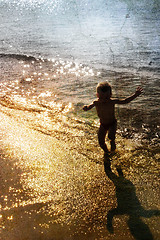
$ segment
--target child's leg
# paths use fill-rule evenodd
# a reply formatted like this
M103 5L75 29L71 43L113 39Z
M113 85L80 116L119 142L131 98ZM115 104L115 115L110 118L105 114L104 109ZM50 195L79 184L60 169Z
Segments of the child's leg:
M98 139L100 147L105 151L103 152L108 152L108 149L106 144L105 141L106 134L107 132L101 124L98 132Z
M117 126L117 122L113 123L113 124L109 129L108 133L108 137L111 141L111 151L114 151L116 149L115 138Z

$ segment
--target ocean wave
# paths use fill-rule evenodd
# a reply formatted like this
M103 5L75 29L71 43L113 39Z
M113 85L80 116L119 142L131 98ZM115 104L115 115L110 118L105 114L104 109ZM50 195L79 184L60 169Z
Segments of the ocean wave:
M33 56L25 55L21 54L23 55L19 54L13 54L9 53L11 54L0 53L0 58L10 58L18 60L27 61L36 61L37 59Z

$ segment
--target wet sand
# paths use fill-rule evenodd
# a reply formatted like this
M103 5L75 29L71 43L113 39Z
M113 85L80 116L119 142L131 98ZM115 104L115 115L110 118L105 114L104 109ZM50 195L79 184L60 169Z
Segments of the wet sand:
M81 239L92 240L96 239L123 240L127 239L146 240L159 240L160 232L160 213L159 166L157 161L147 149L143 149L136 143L126 139L122 139L117 135L117 154L105 157L97 144L96 132L96 128L82 123L74 122L68 122L67 120L59 121L59 125L55 125L55 120L52 119L53 128L48 130L40 128L38 124L34 125L35 119L37 118L36 113L27 113L29 118L25 118L25 113L15 110L11 110L6 113L4 109L0 114L1 162L1 178L2 196L1 200L2 208L1 214L2 226L2 240L64 240L76 240Z

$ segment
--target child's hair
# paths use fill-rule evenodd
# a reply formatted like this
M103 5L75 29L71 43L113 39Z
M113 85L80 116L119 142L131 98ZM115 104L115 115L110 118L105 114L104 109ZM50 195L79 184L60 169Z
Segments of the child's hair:
M107 82L100 82L97 86L96 90L98 94L105 93L105 92L109 92L110 96L112 94L112 90L110 84Z

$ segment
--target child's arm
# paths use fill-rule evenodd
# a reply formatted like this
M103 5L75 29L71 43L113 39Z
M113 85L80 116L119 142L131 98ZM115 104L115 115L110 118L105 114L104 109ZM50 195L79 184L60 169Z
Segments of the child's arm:
M143 90L141 87L139 87L137 88L135 93L129 97L125 99L119 100L115 100L116 104L126 104L132 101L141 94L142 94Z
M89 105L85 105L83 108L84 111L87 111L91 109L95 106L94 101L93 103Z

